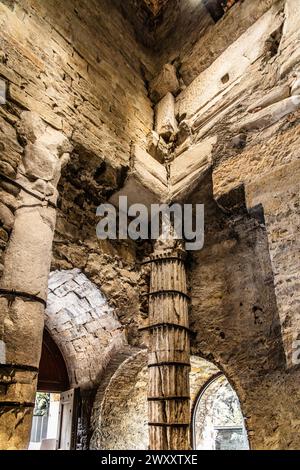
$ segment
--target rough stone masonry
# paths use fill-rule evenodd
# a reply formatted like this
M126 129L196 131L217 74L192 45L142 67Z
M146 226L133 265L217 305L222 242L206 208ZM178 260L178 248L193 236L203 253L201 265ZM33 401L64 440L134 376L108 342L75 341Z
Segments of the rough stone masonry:
M5 449L27 449L45 326L64 356L71 387L79 390L82 402L78 418L77 448L148 448L147 388L149 379L146 360L147 343L142 330L149 325L150 270L140 264L155 251L152 241L98 241L96 235L96 209L102 202L116 202L119 195L127 195L130 203L200 203L205 205L205 241L203 249L188 255L186 266L191 355L201 364L190 371L190 413L186 424L194 419L196 396L216 374L224 374L238 395L251 449L300 449L299 392L299 357L300 323L299 263L300 15L299 0L175 1L64 0L7 0L0 2L0 372L0 448Z

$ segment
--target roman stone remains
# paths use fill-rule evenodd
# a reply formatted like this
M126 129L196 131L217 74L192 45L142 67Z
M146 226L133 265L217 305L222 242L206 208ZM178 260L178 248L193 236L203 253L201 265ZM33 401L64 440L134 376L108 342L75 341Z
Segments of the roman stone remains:
M0 450L24 450L40 441L43 449L133 449L172 450L240 448L257 450L300 449L300 292L299 287L300 209L300 1L292 0L0 0ZM190 251L174 237L168 240L98 239L96 233L98 206L110 202L118 213L120 196L126 196L129 204L200 204L204 205L204 248ZM47 434L37 437L41 414L36 413L38 397L56 393L50 399ZM52 410L59 409L61 425L50 434Z

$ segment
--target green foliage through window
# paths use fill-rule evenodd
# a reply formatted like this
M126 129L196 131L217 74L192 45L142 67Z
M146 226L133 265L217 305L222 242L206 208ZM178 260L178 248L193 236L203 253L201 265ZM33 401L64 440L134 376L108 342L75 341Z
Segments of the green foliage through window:
M34 413L35 416L42 416L47 415L49 407L50 399L50 394L48 393L37 392L36 397Z

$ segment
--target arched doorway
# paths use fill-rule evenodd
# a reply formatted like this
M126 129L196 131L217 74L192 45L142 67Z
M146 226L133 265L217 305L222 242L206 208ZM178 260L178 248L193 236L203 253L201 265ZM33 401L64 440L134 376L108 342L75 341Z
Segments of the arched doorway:
M226 378L223 373L219 373L207 382L205 386L201 389L193 411L193 448L199 450L249 450L249 444L245 424L238 397Z
M69 378L65 362L61 352L47 330L45 328L43 336L43 341L41 358L39 368L38 385L37 390L40 392L62 392L69 389Z
M60 436L66 432L66 414L63 407L69 407L70 414L72 420L74 415L73 411L74 403L73 397L74 391L69 391L70 384L66 365L64 359L60 350L52 338L49 332L45 328L44 332L41 357L39 367L38 382L32 426L29 450L53 450L59 448L63 449Z

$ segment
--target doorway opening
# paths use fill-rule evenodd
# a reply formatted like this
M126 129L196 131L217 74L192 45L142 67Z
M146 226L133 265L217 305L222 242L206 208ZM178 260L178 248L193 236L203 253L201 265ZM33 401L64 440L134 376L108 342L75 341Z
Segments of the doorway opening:
M59 419L60 394L58 393L36 392L35 406L33 416L29 449L30 450L40 450L47 447L51 449L56 448L56 443Z
M77 416L77 390L69 390L70 387L68 374L65 362L61 352L47 330L44 330L41 360L40 359L38 382L32 426L29 450L52 450L63 449L65 450L75 448L76 444Z

